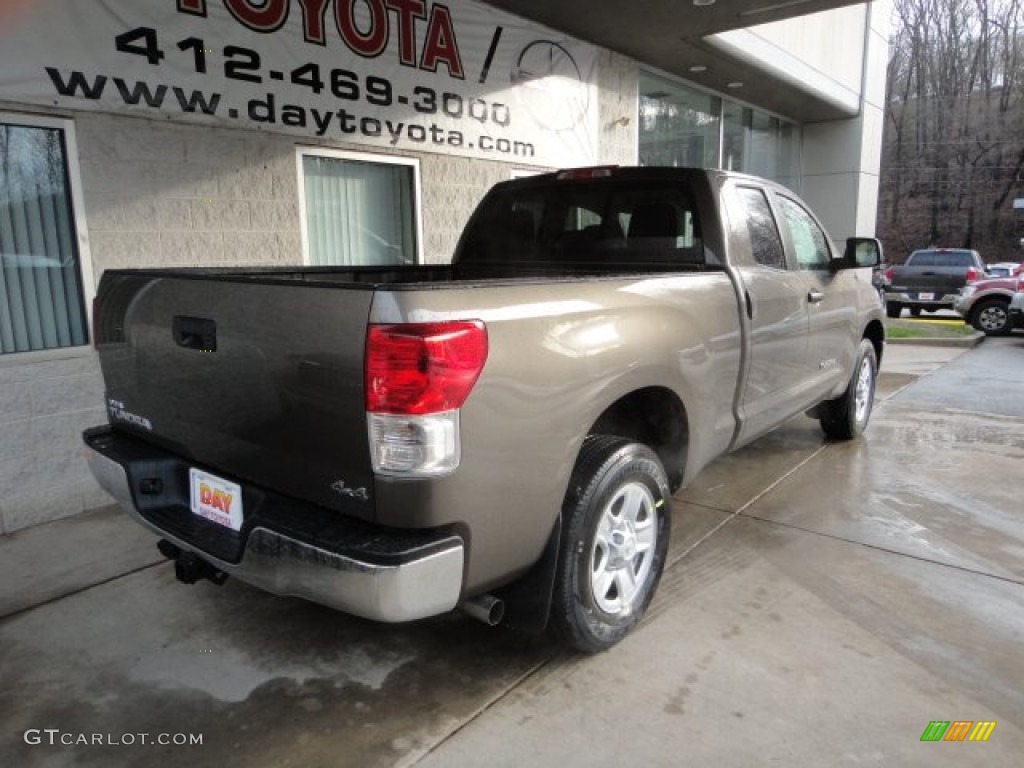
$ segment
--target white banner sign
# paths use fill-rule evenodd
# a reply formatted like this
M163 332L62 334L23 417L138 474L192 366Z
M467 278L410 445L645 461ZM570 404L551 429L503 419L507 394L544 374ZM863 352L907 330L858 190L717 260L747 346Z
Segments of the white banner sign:
M596 52L593 47L468 0L434 3L424 0L21 0L0 3L0 100L281 132L387 147L560 167L597 162Z

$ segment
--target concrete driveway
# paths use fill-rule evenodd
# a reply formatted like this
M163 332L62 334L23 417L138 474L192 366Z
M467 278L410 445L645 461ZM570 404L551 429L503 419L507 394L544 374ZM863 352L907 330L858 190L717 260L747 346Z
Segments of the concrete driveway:
M542 766L965 765L1018 767L1024 750L1024 511L1020 498L1024 449L1024 337L990 339L971 351L889 345L883 365L879 403L865 439L849 444L826 444L815 422L799 417L751 446L718 461L676 498L672 555L652 610L639 630L609 652L593 657L571 656L536 639L489 628L457 614L400 627L372 624L296 600L273 597L242 584L181 586L155 551L153 538L112 508L0 538L0 766ZM987 741L920 741L931 722L995 723Z

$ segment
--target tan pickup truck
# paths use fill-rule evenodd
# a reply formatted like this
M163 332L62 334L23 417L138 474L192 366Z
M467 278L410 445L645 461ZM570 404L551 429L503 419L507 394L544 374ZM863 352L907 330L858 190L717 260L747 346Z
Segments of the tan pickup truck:
M467 225L451 265L406 267L107 271L98 286L97 329L110 423L84 433L93 474L133 517L158 535L182 582L237 577L278 594L298 596L378 621L409 621L461 608L490 623L542 630L581 650L598 651L622 639L643 614L658 584L669 541L671 495L715 459L805 411L835 440L856 437L867 425L884 338L881 303L869 280L882 250L875 239L852 239L839 251L809 209L788 189L760 179L717 171L596 167L500 183L487 194Z

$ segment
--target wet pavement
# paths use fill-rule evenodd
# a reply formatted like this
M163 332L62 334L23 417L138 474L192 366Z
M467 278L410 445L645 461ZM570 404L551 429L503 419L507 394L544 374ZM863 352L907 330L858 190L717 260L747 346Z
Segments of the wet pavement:
M457 614L403 626L376 625L293 599L273 597L242 584L181 586L153 548L154 539L112 508L0 538L0 752L2 766L564 766L939 765L1020 766L1024 745L1024 506L1020 502L1020 467L1024 465L1024 336L989 340L971 350L892 345L886 351L875 414L865 438L849 444L827 444L815 422L801 417L707 468L675 501L671 558L649 616L636 632L610 651L592 658L569 654L533 638L493 629ZM988 741L921 743L922 733L932 720L997 722ZM172 741L202 735L202 745L148 744L166 733Z

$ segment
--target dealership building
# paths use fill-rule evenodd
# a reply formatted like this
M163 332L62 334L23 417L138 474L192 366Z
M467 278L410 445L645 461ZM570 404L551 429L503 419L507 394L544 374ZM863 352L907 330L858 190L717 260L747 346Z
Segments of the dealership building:
M90 336L92 301L100 274L112 268L408 264L446 263L477 200L497 181L556 168L606 164L691 166L732 169L776 179L807 199L835 239L874 234L888 44L889 4L812 0L655 0L632 7L609 1L352 0L16 0L0 8L0 535L111 503L91 478L81 455L81 430L106 421L102 376Z

